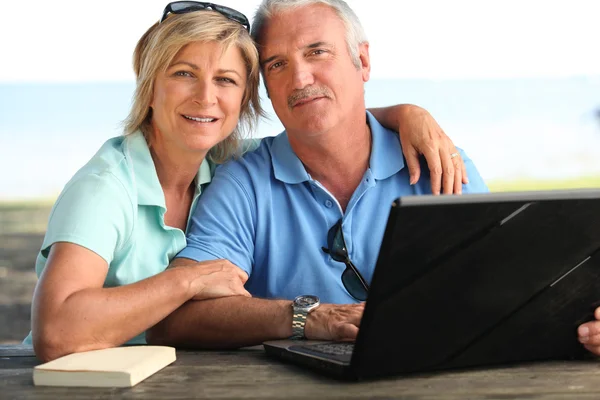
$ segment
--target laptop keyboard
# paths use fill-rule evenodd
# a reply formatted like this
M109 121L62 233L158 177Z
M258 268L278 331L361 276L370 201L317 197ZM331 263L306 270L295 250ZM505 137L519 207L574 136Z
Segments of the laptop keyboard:
M342 342L344 343L329 343L306 345L293 346L289 349L297 352L312 355L324 358L328 358L346 363L350 363L351 358L354 348L354 343Z

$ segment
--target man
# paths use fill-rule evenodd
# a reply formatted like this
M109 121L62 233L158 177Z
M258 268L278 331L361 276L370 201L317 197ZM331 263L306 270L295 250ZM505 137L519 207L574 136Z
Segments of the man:
M188 247L180 253L176 265L221 258L229 260L248 274L247 289L254 298L231 297L187 303L148 333L148 342L203 347L237 347L290 336L329 340L355 339L363 310L360 275L367 283L371 280L392 201L399 196L431 194L428 176L411 186L397 135L383 128L365 109L364 86L370 75L369 46L357 17L343 1L265 0L257 11L253 35L259 47L262 71L273 107L287 130L278 136L264 140L256 151L219 169L199 203L188 236ZM463 192L484 192L487 188L470 160L461 152L471 182L463 187ZM322 303L307 314L301 310L302 303L291 301L299 295L318 295ZM336 251L345 251L358 272L339 260Z

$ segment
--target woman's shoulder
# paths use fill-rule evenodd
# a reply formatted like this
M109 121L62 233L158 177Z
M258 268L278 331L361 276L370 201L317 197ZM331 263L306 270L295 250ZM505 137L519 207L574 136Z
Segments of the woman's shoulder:
M92 174L101 175L105 173L119 175L119 171L123 169L124 165L127 161L125 154L125 142L128 138L124 136L119 136L107 140L85 165L82 166L73 177L74 180L78 179L84 176Z
M55 204L54 208L61 206L69 209L76 208L87 208L88 205L104 203L113 207L120 205L129 213L134 196L133 187L133 179L123 149L125 137L116 137L106 141L91 159L75 173L73 177L66 183Z
M67 183L62 192L73 191L88 190L90 185L95 186L98 195L105 193L111 195L124 195L131 196L133 193L133 187L135 180L133 176L133 170L126 155L127 149L126 143L130 139L126 136L119 136L107 140L87 163L79 169Z
M68 242L75 243L92 250L99 254L110 263L116 249L122 247L131 235L136 215L136 204L134 192L130 183L126 159L121 148L125 139L120 137L108 140L88 162L67 183L58 197L50 214L47 230L42 247L42 254L45 258L50 247L55 242Z

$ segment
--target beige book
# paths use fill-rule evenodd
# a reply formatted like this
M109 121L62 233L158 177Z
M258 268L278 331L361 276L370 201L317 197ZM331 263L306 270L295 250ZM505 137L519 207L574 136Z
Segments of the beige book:
M33 371L33 377L34 385L41 386L68 386L91 387L131 387L170 364L176 360L175 349L171 347L161 346L129 346L91 351L71 354L35 367Z

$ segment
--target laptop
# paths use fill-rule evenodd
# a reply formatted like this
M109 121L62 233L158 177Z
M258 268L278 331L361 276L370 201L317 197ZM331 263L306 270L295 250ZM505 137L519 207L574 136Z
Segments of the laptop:
M356 343L340 343L284 340L264 342L266 354L301 364L343 379L364 379L419 372L542 360L586 359L590 355L577 340L577 325L593 319L593 310L600 305L600 190L588 190L479 194L456 196L416 196L399 198L392 205Z

